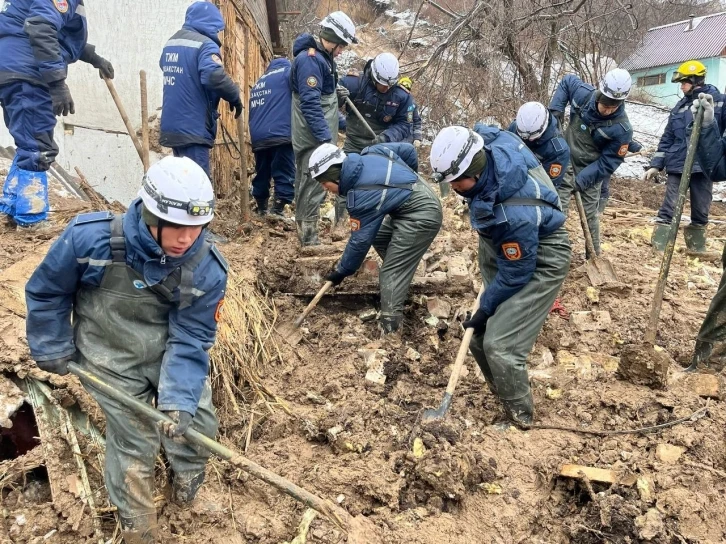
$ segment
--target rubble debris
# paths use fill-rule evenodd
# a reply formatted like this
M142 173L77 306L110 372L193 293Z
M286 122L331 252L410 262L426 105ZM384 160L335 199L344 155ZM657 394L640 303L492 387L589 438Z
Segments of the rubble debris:
M603 330L607 330L611 323L611 317L609 311L580 311L580 312L571 312L570 320L580 333L585 332Z
M645 343L639 344L625 345L622 350L618 368L618 372L621 377L634 384L664 389L667 385L669 372L672 360L666 351L659 347Z
M375 320L377 317L378 313L375 309L371 308L359 314L359 319L363 322L367 322Z
M711 398L719 400L723 397L721 382L718 375L698 373L690 373L684 375L683 378L688 388L701 397L707 398Z
M427 300L427 308L430 314L438 318L444 319L448 318L451 312L451 304L439 297L432 297Z
M675 464L686 450L685 447L678 446L662 443L664 444L658 444L656 448L656 458L660 461L667 464Z
M11 418L20 408L25 401L25 396L21 390L8 378L0 373L0 427L7 429L12 428Z
M604 469L574 464L564 464L560 471L560 476L578 479L582 479L584 475L589 481L604 483L631 486L636 483L637 479L633 476L629 475L625 475L620 471L608 469Z
M462 256L454 255L448 259L447 274L447 278L453 282L462 282L470 278L466 261Z

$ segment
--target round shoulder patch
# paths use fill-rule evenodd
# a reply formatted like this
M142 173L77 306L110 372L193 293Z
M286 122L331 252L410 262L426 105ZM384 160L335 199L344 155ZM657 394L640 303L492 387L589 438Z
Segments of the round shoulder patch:
M306 82L309 87L316 87L318 82L317 83L317 79L313 76L311 76L307 78Z
M220 65L224 64L220 56L216 54L212 54L211 57L214 62Z
M53 3L56 9L61 13L66 13L69 9L69 4L67 0L53 0Z

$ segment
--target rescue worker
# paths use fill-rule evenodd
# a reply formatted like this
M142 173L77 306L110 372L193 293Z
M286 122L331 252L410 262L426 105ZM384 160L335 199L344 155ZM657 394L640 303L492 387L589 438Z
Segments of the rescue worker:
M562 125L566 105L570 105L570 119L565 134L565 138L570 148L570 165L558 190L563 212L567 215L572 192L580 192L596 254L600 255L600 230L598 209L602 182L612 174L625 159L632 136L632 129L623 105L631 89L631 76L626 70L617 68L607 73L597 89L573 75L566 75L559 84L548 108Z
M408 137L404 141L412 143L417 150L417 152L422 143L423 136L422 129L422 120L419 113L419 108L412 96L414 109L413 110L411 131ZM412 88L412 79L409 77L404 77L399 80L398 84L410 93Z
M598 213L603 214L609 201L610 193L610 186L611 176L604 179L601 186L600 198L598 206ZM639 153L642 149L642 145L634 139L628 144L628 153Z
M161 444L172 469L172 500L180 504L192 501L203 481L208 452L179 439L190 426L211 438L216 437L217 421L211 399L208 352L213 344L227 280L227 264L216 248L205 239L204 230L213 217L214 194L210 180L198 165L188 158L167 157L149 167L138 196L123 216L104 211L77 215L49 251L26 285L27 337L32 357L40 369L60 375L67 374L69 361L74 361L107 383L149 404L156 398L156 406L176 422L160 428L121 403L84 384L102 408L106 418L105 482L111 502L117 507L124 539L127 544L157 542L157 517L154 502L154 465Z
M724 361L723 357L724 349L723 343L726 339L726 318L726 273L723 273L718 289L711 302L707 313L698 333L689 371L694 371L704 366L718 372L722 370ZM726 179L726 135L723 134L718 122L718 107L715 103L715 95L708 92L701 92L693 102L691 109L691 116L695 117L699 103L704 109L703 122L697 149L697 160L703 174L709 181ZM722 264L726 269L726 245L722 257ZM717 350L717 354L712 353L717 344L721 344ZM689 134L692 127L688 126Z
M350 217L351 234L341 259L325 279L337 285L358 270L372 245L383 261L379 274L381 310L379 324L384 334L395 332L400 328L403 318L404 303L416 269L440 229L443 217L441 203L432 190L418 175L418 159L413 145L404 143L370 145L359 154L347 154L332 144L323 144L314 151L310 158L309 168L312 175L324 189L345 199Z
M249 125L252 148L254 153L256 174L252 182L252 193L257 205L257 213L262 216L267 215L270 192L270 180L274 179L275 198L271 213L276 216L283 217L285 205L291 204L294 196L295 159L291 141L291 107L292 97L290 85L291 62L285 58L277 58L272 61L265 72L258 80L250 93L249 110Z
M671 81L679 84L683 96L672 109L665 129L649 167L643 176L643 180L656 180L658 173L665 168L667 176L665 197L658 213L651 241L653 246L662 252L665 248L669 228L678 196L678 190L687 152L688 140L686 129L693 119L690 109L700 92L714 96L715 110L715 121L721 133L726 127L726 111L723 107L724 95L714 86L706 83L706 67L697 60L683 62L674 73ZM712 197L713 183L704 175L697 160L693 166L690 183L691 211L691 223L684 228L684 237L688 249L692 251L706 251L706 231Z
M320 207L325 198L325 191L312 178L308 169L309 158L313 151L323 143L337 144L338 134L338 92L342 92L341 99L348 92L338 85L338 76L335 60L349 44L356 43L355 26L350 18L342 11L335 11L326 16L320 23L321 28L317 39L307 32L296 38L293 47L294 60L291 73L292 103L292 140L296 163L295 192L295 215L298 237L302 246L319 245L318 226Z
M159 64L163 74L163 100L159 142L163 146L172 148L175 157L188 157L198 164L211 179L210 153L216 139L219 100L223 99L228 102L230 111L234 111L235 120L241 115L243 107L238 87L224 70L220 49L220 41L218 34L225 26L221 11L213 4L206 1L195 1L187 8L184 25L167 42L161 53Z
M471 226L479 233L479 266L486 288L477 311L463 323L465 328L475 328L470 349L484 375L492 393L500 399L509 417L526 425L533 421L534 405L527 370L526 361L568 271L571 251L557 192L550 178L533 154L518 137L507 131L479 123L471 130L461 126L451 126L443 129L433 141L430 159L436 181L450 181L452 189L469 202Z
M516 118L509 126L508 131L518 135L540 162L554 185L557 189L561 184L570 161L570 151L568 145L562 136L559 123L543 104L536 102L527 102L520 107L517 113Z
M4 184L0 207L0 211L21 228L42 228L47 217L48 207L47 171L56 158L59 149L53 138L57 115L75 114L75 105L66 80L69 65L80 59L98 69L101 77L113 79L115 70L110 62L97 54L93 45L87 43L87 25L83 0L62 0L43 2L31 0L13 0L0 4L0 99L5 125L14 140L16 153Z

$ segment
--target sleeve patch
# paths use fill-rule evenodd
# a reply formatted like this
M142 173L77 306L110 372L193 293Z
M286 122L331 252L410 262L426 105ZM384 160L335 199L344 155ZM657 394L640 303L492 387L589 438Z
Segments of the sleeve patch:
M621 145L617 153L619 157L624 157L627 155L628 151L629 144L625 144Z
M307 78L306 82L309 87L316 87L318 82L317 83L317 79L313 76L311 76Z
M315 56L316 52L315 48L309 48L307 54L310 58L311 57Z
M213 61L214 62L219 65L221 65L223 64L222 60L220 56L216 54L212 54L211 57Z
M221 319L221 312L225 301L223 297L222 299L220 299L216 307L214 317L216 323L219 323Z
M350 218L350 228L351 232L354 232L360 230L360 225L361 227L360 221L356 219Z
M502 244L502 251L506 259L512 261L520 260L522 256L522 253L520 245L518 242L510 242Z
M562 171L562 167L560 164L554 163L550 166L549 170L549 174L550 178L554 178L558 177L561 173Z
M407 114L407 122L412 123L413 121L413 111L408 111Z
M53 0L53 3L58 12L62 13L64 14L68 12L69 8L69 4L67 0Z

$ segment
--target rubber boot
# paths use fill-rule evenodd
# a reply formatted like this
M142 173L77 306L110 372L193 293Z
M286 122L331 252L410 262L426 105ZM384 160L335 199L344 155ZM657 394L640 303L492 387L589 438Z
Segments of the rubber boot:
M379 323L381 329L384 335L395 333L399 329L402 322L403 316L401 315L387 316L381 316Z
M202 472L190 478L179 477L174 475L172 479L172 500L178 504L183 504L192 502L196 496L198 491L205 479L205 474Z
M709 368L708 360L711 354L713 347L713 343L700 340L697 340L696 343L690 366L684 371L689 372L695 372L699 366Z
M256 201L257 207L256 211L257 215L262 217L268 215L268 200L266 199L255 199Z
M285 205L289 203L281 200L275 199L270 214L281 218L285 218L284 211Z
M317 220L309 220L305 221L296 221L298 237L300 242L303 247L310 246L316 246L321 244L318 235Z
M684 237L686 244L687 250L691 252L706 252L706 241L707 227L704 225L691 225L684 227Z
M651 239L651 243L652 247L658 251L663 252L667 244L668 239L668 235L671 225L666 223L656 222L654 225L653 233Z
M533 420L534 408L532 392L530 391L526 394L518 399L510 400L502 400L503 405L507 414L513 421L527 425L531 424Z
M599 201L598 206L598 210L599 214L603 214L606 208L609 201L609 198L600 198Z
M156 544L158 539L158 526L156 522L156 514L152 515L142 515L135 517L131 517L119 516L123 540L127 544Z

